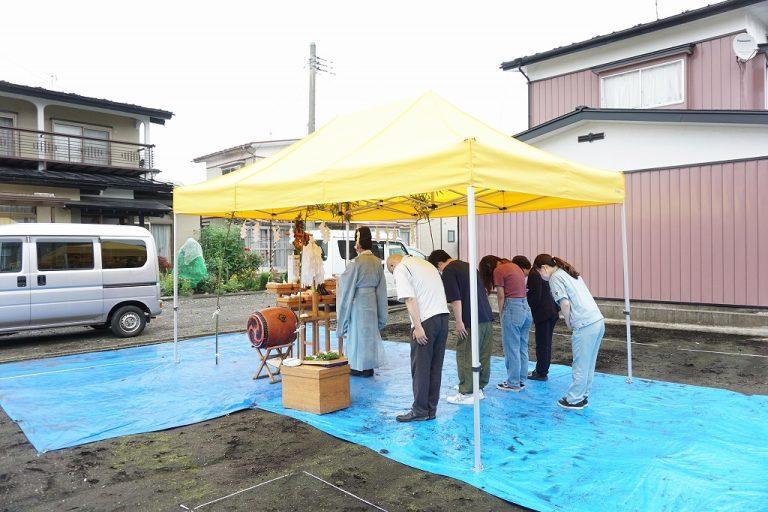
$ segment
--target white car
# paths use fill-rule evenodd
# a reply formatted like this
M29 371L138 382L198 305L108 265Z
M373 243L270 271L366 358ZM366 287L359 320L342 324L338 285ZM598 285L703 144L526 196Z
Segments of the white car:
M334 230L331 234L331 241L327 244L322 241L322 235L319 231L312 233L316 241L323 251L325 277L338 276L345 270L345 245L344 232ZM382 265L385 265L386 259L393 254L411 255L410 250L401 241L374 241L372 249L373 253L382 260ZM384 269L387 282L387 292L388 298L396 298L396 290L393 275ZM349 242L350 251L349 260L354 259L357 255L354 249L354 231L350 231L350 238Z
M426 259L428 258L427 254L426 254L419 249L409 246L407 248L408 255L419 258L427 260Z

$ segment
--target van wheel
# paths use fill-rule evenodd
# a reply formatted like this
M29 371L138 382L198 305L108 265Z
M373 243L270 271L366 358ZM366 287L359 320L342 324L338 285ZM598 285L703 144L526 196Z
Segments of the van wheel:
M139 335L144 329L146 325L146 318L144 312L139 308L135 306L123 306L116 311L112 318L110 326L113 333L117 336L125 338Z

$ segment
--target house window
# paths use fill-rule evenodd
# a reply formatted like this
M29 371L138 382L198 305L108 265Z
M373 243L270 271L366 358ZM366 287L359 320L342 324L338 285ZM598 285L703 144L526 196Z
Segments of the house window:
M447 239L448 243L455 243L456 234L455 230L448 230L447 233Z
M683 103L685 83L684 76L684 61L682 59L674 61L607 76L601 78L601 108L652 108Z
M221 169L222 176L230 173L244 166L244 162L240 162L238 163L225 166L224 165Z
M0 224L15 223L33 223L37 221L37 212L35 206L15 205L0 205Z
M108 165L110 161L109 149L110 129L67 122L53 121L53 131L62 136L54 136L54 159L59 161L74 162L81 162L98 165Z
M15 153L16 140L15 133L13 129L16 124L16 118L15 114L6 112L0 112L0 156L13 156Z

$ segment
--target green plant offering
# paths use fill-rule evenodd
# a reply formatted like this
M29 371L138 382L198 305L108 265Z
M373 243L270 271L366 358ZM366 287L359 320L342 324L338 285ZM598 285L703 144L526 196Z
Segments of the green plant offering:
M328 361L335 360L340 358L339 354L335 352L320 352L314 356L310 355L305 356L304 360L309 361Z

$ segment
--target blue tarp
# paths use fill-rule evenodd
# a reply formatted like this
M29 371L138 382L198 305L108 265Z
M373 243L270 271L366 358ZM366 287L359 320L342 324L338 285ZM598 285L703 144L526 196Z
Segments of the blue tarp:
M472 409L441 403L437 421L397 425L393 416L406 409L411 400L408 345L388 342L389 366L372 379L352 379L352 406L344 411L318 416L281 408L280 386L251 380L257 358L243 334L222 336L221 364L214 366L211 337L183 342L181 365L173 365L170 344L0 365L0 403L40 452L113 437L189 424L253 406L294 417L337 437L366 446L394 460L424 470L457 478L502 498L538 510L768 510L768 398L708 388L645 380L627 386L623 377L597 374L587 410L566 412L555 405L570 381L570 368L554 365L548 382L531 382L520 395L489 389L481 407L484 472L472 472ZM454 353L446 353L443 395L456 383ZM493 382L504 377L503 360L493 358Z

